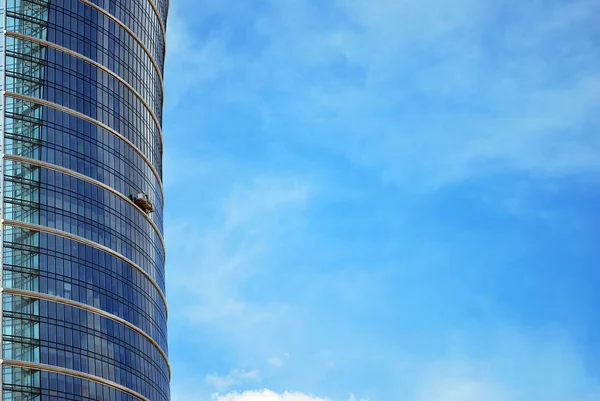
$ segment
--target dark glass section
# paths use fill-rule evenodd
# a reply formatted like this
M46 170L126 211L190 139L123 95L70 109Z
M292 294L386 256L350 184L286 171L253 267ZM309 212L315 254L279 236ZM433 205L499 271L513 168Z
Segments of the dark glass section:
M164 56L165 40L158 22L158 18L152 8L150 0L138 0L127 2L116 0L89 0L115 17L134 33L140 40L150 51L152 56L160 67L162 75L162 68L164 61Z
M39 401L43 400L54 401L96 401L100 400L123 401L139 401L139 399L127 393L105 385L77 377L51 372L35 370L9 366L3 366L4 389L3 400L8 401Z
M163 231L162 146L161 132L163 95L162 78L165 49L164 27L169 3L163 0L8 0L0 15L6 33L2 35L2 120L1 210L3 220L0 240L2 296L2 399L15 401L94 400L170 400L165 285Z
M136 191L148 194L153 205L163 205L163 199L161 186L158 177L154 175L149 165L137 151L121 139L95 124L53 108L41 106L36 108L36 104L18 99L7 98L5 118L5 153L43 161L77 172L109 186L125 196L129 196ZM163 228L162 207L157 207L150 217L162 233ZM39 119L33 121L19 111L24 109L35 109L38 116L44 115L43 125Z
M4 218L47 227L87 239L111 249L139 266L158 283L159 287L164 291L164 273L161 268L164 264L164 254L160 244L159 235L137 207L111 192L70 175L30 164L5 160Z
M7 37L6 42L7 55L6 68L6 90L27 96L34 96L85 115L115 130L134 144L151 162L154 168L160 173L161 169L162 145L158 126L145 106L126 86L113 76L94 66L74 56L29 41ZM21 50L32 46L39 48L35 56L28 55L23 56ZM43 82L38 96L30 87L38 82ZM25 63L44 66L37 69L32 68L25 71L22 67ZM46 79L41 79L41 71Z
M96 9L78 0L56 0L51 5L53 12L49 12L49 16L60 16L59 21L54 18L45 23L45 29L33 32L22 24L24 11L9 7L7 26L7 30L48 41L77 53L99 63L121 77L140 93L160 119L162 107L162 88L159 73L151 61L152 55L147 53L139 42L124 28L112 19ZM161 56L160 63L162 63L162 49Z
M166 306L157 289L144 274L117 257L93 247L64 237L22 228L7 226L5 230L3 261L4 269L3 286L6 288L38 292L71 300L98 308L123 319L140 328L157 342L163 350L167 352L166 321Z
M151 400L168 400L168 374L167 363L153 344L137 332L115 321L82 309L50 301L3 293L3 359L39 363L93 375L127 387Z

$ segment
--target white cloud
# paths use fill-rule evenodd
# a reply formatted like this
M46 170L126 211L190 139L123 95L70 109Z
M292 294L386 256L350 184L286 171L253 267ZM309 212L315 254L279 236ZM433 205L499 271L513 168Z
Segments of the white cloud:
M247 279L261 272L261 258L279 241L283 241L287 232L293 229L295 224L301 224L304 209L309 199L309 185L294 177L280 178L257 178L230 188L230 194L221 202L212 224L200 226L188 220L169 222L169 243L171 252L177 252L178 274L170 279L171 289L191 295L186 302L185 312L191 321L198 324L211 324L214 328L224 324L239 333L240 325L266 320L275 311L266 306L253 305L244 301L238 294L239 288Z
M234 369L226 375L221 375L213 374L206 376L205 381L208 384L212 386L219 391L223 391L238 385L245 384L248 382L256 381L259 377L258 370L255 369L248 371L241 369Z
M275 212L279 213L280 209L296 205L304 205L308 197L308 187L303 183L290 177L284 182L281 178L269 179L255 179L249 187L241 188L235 188L231 195L226 207L227 220L226 223L226 230L234 230L251 222L255 222L257 218L264 219Z
M204 41L200 43L195 39L194 30L188 23L181 10L174 7L169 14L169 21L167 34L169 50L167 54L165 69L165 87L166 91L165 102L165 112L176 111L185 100L190 91L197 85L208 80L215 79L229 69L230 59L224 51L223 44L218 40Z
M189 18L207 18L215 27L203 39L193 38L198 26L190 25L187 16L173 10L170 23L167 107L189 107L197 132L214 128L201 125L211 111L234 105L260 117L259 128L268 132L266 141L280 135L315 144L396 184L445 185L496 172L522 172L535 176L552 177L600 172L600 136L589 135L598 129L594 118L600 97L597 45L591 38L599 4L596 0L571 2L515 2L499 32L490 31L501 3L470 0L335 0L336 16L320 15L313 2L266 0L266 11L248 12L249 3L224 0L204 3ZM222 207L168 223L169 263L177 263L177 271L168 268L171 303L172 324L187 322L186 330L210 331L210 341L225 343L227 352L250 359L235 366L255 366L256 362L280 367L287 361L277 353L286 348L298 356L299 383L321 383L346 366L348 349L358 354L351 364L380 367L386 378L372 379L391 388L396 377L414 378L393 388L412 393L401 399L413 401L591 401L600 399L599 386L585 369L585 363L575 350L564 351L561 344L545 344L538 335L524 336L524 343L506 347L503 339L461 360L472 368L432 370L421 361L401 359L411 352L392 349L393 345L353 338L331 350L322 332L305 324L302 314L284 301L257 301L255 292L270 293L266 280L251 280L258 275L269 276L264 266L280 263L281 272L295 269L293 256L278 260L278 247L303 220L305 207L314 195L310 184L295 175L264 176L242 182L221 165L209 172L225 183L227 195L214 201ZM195 191L193 201L204 195L197 187L198 160L183 160L171 160L182 167L167 181L176 185L189 185L183 196ZM302 393L277 393L266 390L215 396L218 401L276 400L316 400ZM260 39L260 49L248 51L230 45L238 15L242 15L244 40ZM236 379L215 375L206 381L222 388L233 387ZM362 281L350 289L358 300L364 295ZM327 363L315 363L315 353L330 355ZM480 342L485 335L472 334L465 343ZM297 337L293 348L287 348L290 337ZM322 301L312 285L316 305ZM336 285L320 279L323 287ZM194 400L195 393L179 400ZM339 374L333 381L347 380Z
M286 392L279 394L269 390L264 390L260 391L249 391L241 393L232 393L225 395L213 395L213 401L330 401L326 399L314 397L309 395L298 393Z
M509 401L516 399L509 396L508 391L495 383L482 379L466 378L452 378L441 378L435 381L429 382L419 391L416 401Z
M282 247L304 224L305 210L311 203L313 185L300 177L282 174L278 176L261 176L230 183L226 191L213 202L214 209L204 208L197 216L193 214L167 222L169 228L167 243L170 251L169 266L178 266L169 270L169 298L172 321L180 327L173 331L198 333L179 339L195 346L195 339L209 337L217 344L235 345L233 349L223 352L237 352L242 349L253 357L237 362L238 366L266 366L270 357L278 357L285 361L286 356L278 353L287 348L288 330L301 332L301 313L279 296L271 298L271 286L277 284L269 280L271 269L290 269L287 255ZM213 375L208 379L217 387L233 386L234 378ZM259 290L260 296L251 296ZM198 197L204 195L200 188Z
M284 362L282 358L278 357L270 357L272 358L268 358L267 362L271 365L274 366L279 367L283 366Z
M213 395L213 401L332 401L332 400L296 392L291 392L277 393L267 389L263 390L257 391L248 391L241 393L236 392L225 395ZM350 395L349 401L358 401L354 395ZM369 401L364 398L359 401Z
M525 330L514 327L497 328L486 333L489 337L484 340L478 340L476 346L467 344L474 338L472 333L457 334L454 341L448 345L447 349L455 348L451 354L428 363L416 362L412 385L413 391L409 401L563 401L567 400L590 401L600 399L600 383L586 366L587 355L582 355L562 330L553 329L539 330Z
M267 363L272 366L278 367L282 367L290 356L289 352L285 352L282 356L274 356L267 359Z
M394 183L437 186L497 172L524 172L539 176L559 176L600 172L600 140L588 134L585 124L593 118L600 96L600 73L592 34L599 5L596 1L556 2L550 5L522 2L511 8L511 17L504 21L498 19L505 11L500 4L470 0L441 1L336 0L330 16L309 2L285 2L270 0L243 19L239 17L241 11L225 2L200 11L206 19L217 18L222 22L205 39L185 46L186 57L173 57L173 75L201 94L204 87L219 87L208 100L224 107L237 105L261 117L264 128L287 136L300 135L302 139L343 154L355 163L378 171L383 178ZM255 39L260 45L257 51L245 52L227 43L240 20L244 23L248 43ZM193 70L196 77L186 78L179 70ZM275 98L260 94L276 92Z
M354 394L350 394L350 397L348 401L369 401L368 399L364 398L358 399Z

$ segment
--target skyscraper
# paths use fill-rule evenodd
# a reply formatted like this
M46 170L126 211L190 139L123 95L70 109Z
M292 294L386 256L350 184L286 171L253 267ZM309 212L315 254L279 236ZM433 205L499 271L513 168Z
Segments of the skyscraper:
M1 187L2 221L1 229L2 327L2 400L169 400L170 369L167 354L165 279L164 273L165 249L163 238L162 139L163 68L168 0L4 0L1 18L3 24L1 68L2 101L0 113L2 143Z

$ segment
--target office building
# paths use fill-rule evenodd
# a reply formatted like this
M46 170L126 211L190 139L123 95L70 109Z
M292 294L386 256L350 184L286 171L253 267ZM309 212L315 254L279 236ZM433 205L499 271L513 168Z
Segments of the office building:
M170 367L168 361L164 264L162 162L163 140L162 134L163 68L168 0L4 0L1 17L3 28L0 69L2 90L0 129L2 140L1 190L2 218L1 233L2 323L2 400L169 400Z

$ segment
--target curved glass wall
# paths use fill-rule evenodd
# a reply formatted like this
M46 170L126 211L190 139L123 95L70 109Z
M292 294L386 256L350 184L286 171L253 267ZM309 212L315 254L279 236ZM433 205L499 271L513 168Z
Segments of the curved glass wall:
M19 395L12 398L4 398L11 400L35 400L88 401L106 400L131 401L137 401L141 399L131 394L97 382L75 376L47 371L38 370L32 373L30 369L17 366L3 365L4 387L10 396Z
M53 3L53 7L59 10L62 15L62 20L47 22L50 29L47 34L43 31L33 31L21 23L23 10L9 9L9 17L7 21L7 29L11 32L42 40L46 39L53 44L75 52L79 55L90 59L109 69L130 84L143 95L146 101L151 104L155 113L160 115L162 104L162 89L159 65L156 58L156 54L152 54L141 39L133 32L129 32L126 26L119 25L111 15L103 13L103 9L98 9L87 6L79 0L58 0ZM90 35L80 35L82 29ZM160 43L160 55L165 44ZM147 0L143 4L149 4Z
M12 155L38 160L77 172L109 186L124 195L129 195L134 188L147 194L154 205L163 205L162 189L159 177L154 174L147 161L132 147L123 140L97 125L59 110L45 106L39 106L37 112L44 117L44 130L36 129L36 124L18 111L24 108L37 108L35 103L19 99L7 98L5 109L5 153ZM156 208L155 212L149 215L162 234L163 229L162 208Z
M1 184L2 221L0 246L2 291L2 400L139 400L166 401L170 399L163 232L162 139L163 68L168 1L162 0L8 0L0 14L3 25L1 63L3 100L0 106L2 147Z

